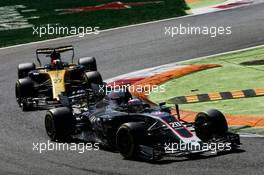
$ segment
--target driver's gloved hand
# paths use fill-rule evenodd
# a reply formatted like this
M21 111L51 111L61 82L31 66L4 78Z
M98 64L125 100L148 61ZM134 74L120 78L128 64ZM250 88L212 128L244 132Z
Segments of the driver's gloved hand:
M45 64L44 67L46 69L51 69L51 65L49 64Z
M69 67L69 64L67 62L63 62L62 66L63 64L63 67Z

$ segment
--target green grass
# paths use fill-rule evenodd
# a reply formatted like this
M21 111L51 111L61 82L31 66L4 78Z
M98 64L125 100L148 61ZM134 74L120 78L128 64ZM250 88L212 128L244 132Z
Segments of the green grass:
M226 1L228 0L198 0L194 1L190 0L192 1L189 0L190 3L188 3L188 0L186 1L188 5L188 6L192 9L204 7L215 5L222 3Z
M100 30L127 25L162 19L179 16L186 15L185 10L189 8L187 6L183 0L166 0L162 3L156 4L148 4L141 6L131 6L133 7L128 9L110 10L103 10L88 12L83 12L71 14L67 14L59 15L59 12L55 11L55 9L72 8L76 7L91 6L103 4L111 2L117 2L112 0L103 0L97 1L93 0L89 1L81 0L44 0L46 1L40 0L29 1L21 0L15 0L11 1L0 1L0 7L14 5L25 5L27 9L37 9L36 12L21 13L22 8L17 10L25 17L36 16L40 16L40 19L29 19L28 22L36 26L42 26L48 24L55 24L59 23L61 27L62 26L88 27L89 26L94 27L99 26ZM1 37L0 47L34 41L42 40L64 36L62 35L46 35L40 38L36 35L32 35L34 29L30 28L20 29L0 31L0 39ZM131 2L147 2L151 0L120 0L124 3Z
M264 65L246 66L239 64L242 62L254 60L260 58L264 58L264 47L252 50L221 56L208 58L206 59L187 62L185 64L205 64L209 63L216 64L221 64L223 67L211 69L187 75L183 77L171 80L163 84L166 90L165 93L151 93L149 97L151 101L158 102L164 101L171 97L205 93L247 89L252 88L264 87ZM225 113L256 116L264 116L264 97L257 97L253 98L245 98L219 101L188 104L181 105L182 109L194 111L201 111L213 108L219 109ZM190 92L193 90L198 90L194 92Z

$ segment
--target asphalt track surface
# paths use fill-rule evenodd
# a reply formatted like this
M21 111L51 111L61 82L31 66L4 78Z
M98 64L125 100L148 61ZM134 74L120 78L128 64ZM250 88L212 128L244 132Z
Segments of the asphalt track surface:
M105 151L87 151L82 154L72 151L54 151L46 152L41 154L33 150L33 142L47 142L48 138L46 135L44 127L44 117L45 111L37 112L21 112L16 103L14 95L14 90L16 78L16 66L22 62L31 62L35 57L34 52L36 48L69 44L73 44L76 49L76 57L95 56L98 61L98 66L104 78L108 78L133 71L145 68L207 55L264 44L264 4L258 4L225 11L179 19L175 19L162 22L121 29L102 33L98 35L93 35L82 38L73 38L38 44L0 50L0 108L1 112L0 123L0 174L111 174L115 175L128 174L229 174L263 174L264 156L263 148L264 142L264 138L242 138L242 151L235 153L223 155L202 157L196 160L192 160L181 158L165 159L155 164L146 162L142 162L123 160L119 154ZM191 24L195 26L232 26L232 35L215 38L210 38L209 36L191 35L177 36L173 38L164 35L164 26L174 26L180 24Z

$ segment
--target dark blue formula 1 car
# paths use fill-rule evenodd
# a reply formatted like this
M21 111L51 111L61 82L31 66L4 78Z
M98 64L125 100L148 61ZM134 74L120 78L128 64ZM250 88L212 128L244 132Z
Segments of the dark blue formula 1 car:
M78 138L90 142L95 142L114 150L119 151L124 158L129 159L142 158L150 160L158 160L165 156L184 156L194 154L200 154L206 152L211 151L209 145L222 145L216 149L216 151L229 150L239 147L240 143L239 135L228 132L228 128L226 120L223 114L217 110L210 110L206 112L202 112L197 115L194 123L188 123L181 120L179 114L178 106L176 105L177 116L172 115L170 109L163 104L152 107L148 104L138 99L132 97L130 93L126 91L113 91L95 103L83 108L66 107L62 107L49 110L45 117L45 125L48 136L54 141L62 141L71 137ZM207 144L207 147L202 147Z

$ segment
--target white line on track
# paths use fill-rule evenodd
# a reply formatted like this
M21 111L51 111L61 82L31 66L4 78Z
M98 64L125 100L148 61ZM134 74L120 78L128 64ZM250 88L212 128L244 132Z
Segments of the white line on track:
M241 136L239 137L250 138L264 138L264 135L255 134L247 133L243 133L239 134Z
M264 47L264 44L256 46L240 49L231 51L225 52L220 53L206 56L202 57L195 58L191 59L178 62L176 63L181 64L187 63L191 61L197 61L212 57L221 56L234 53L246 51L259 48Z

